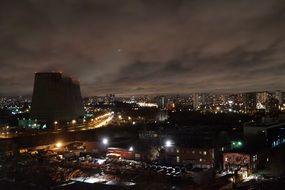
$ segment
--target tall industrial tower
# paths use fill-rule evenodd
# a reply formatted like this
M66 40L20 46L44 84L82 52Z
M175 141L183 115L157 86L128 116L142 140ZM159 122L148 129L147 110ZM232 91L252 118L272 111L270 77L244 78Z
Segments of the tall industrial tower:
M40 121L44 121L50 124L56 121L63 122L67 122L78 118L83 117L84 113L83 103L80 90L80 86L78 82L73 81L72 78L63 76L61 73L55 72L42 72L35 74L34 87L33 92L31 113L31 117Z

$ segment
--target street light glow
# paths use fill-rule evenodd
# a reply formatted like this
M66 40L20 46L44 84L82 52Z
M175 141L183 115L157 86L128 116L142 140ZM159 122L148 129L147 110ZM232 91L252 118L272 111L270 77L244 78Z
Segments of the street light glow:
M102 141L103 144L106 145L107 145L109 141L108 138L103 138Z
M132 151L134 150L132 146L129 148L129 151L133 152Z
M242 148L243 144L243 142L241 141L233 141L232 144L232 148L236 149L237 148Z
M166 148L167 147L171 147L173 144L174 143L170 140L166 140L165 143Z
M57 148L61 148L62 147L62 143L61 142L57 142L56 145Z

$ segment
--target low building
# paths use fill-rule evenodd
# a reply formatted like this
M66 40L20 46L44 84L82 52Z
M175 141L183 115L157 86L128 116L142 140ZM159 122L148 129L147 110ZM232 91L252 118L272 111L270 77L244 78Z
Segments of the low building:
M267 151L266 150L260 151L259 151L239 150L241 151L237 151L227 152L223 153L223 168L225 172L230 173L234 173L236 172L244 178L248 176L249 174L253 173L266 164L269 160L269 155Z
M180 147L174 146L176 147L166 147L160 151L160 159L168 162L175 165L177 164L180 165L190 165L194 168L213 168L215 164L215 153L214 148L208 147L202 148Z
M265 145L269 147L273 148L282 144L285 143L285 122L264 122L259 124L253 123L248 124L244 126L244 136L247 141L249 146L261 146Z
M218 170L222 170L222 154L225 150L229 149L230 143L227 133L218 129L206 126L196 126L194 127L190 127L180 128L179 130L167 131L160 135L160 139L162 146L159 157L160 159L172 164L190 165L195 168L214 168ZM172 144L167 144L167 141L172 141Z

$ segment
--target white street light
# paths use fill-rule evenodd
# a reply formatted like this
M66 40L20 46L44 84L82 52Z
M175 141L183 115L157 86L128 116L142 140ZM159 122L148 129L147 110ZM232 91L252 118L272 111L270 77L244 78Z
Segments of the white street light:
M109 141L108 138L104 138L103 137L102 142L104 145L108 145Z
M166 148L167 147L171 147L173 144L174 143L170 140L166 140L165 143Z
M75 124L76 122L76 120L72 120L72 124Z
M129 148L129 151L133 152L132 151L134 150L132 146Z

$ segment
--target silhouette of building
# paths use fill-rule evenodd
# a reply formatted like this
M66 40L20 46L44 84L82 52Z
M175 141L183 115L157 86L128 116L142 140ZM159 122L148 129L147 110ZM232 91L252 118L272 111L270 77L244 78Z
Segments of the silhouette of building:
M31 116L33 119L37 119L39 121L44 121L49 125L55 122L68 122L79 118L84 115L83 101L82 100L79 83L72 80L72 78L63 76L61 73L55 72L43 72L41 73L36 73L35 75L33 95L32 99Z
M165 109L167 104L167 100L165 96L160 96L162 97L159 97L158 101L158 105L159 109Z
M257 96L255 92L248 92L250 93L245 93L245 112L248 113L254 113L256 110L257 104L257 100L256 96Z

